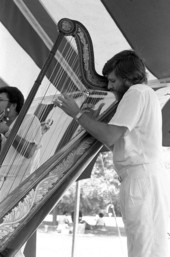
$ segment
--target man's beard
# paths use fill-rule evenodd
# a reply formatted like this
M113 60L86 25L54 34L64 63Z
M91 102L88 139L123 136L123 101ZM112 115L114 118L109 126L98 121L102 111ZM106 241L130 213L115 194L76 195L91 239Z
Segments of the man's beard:
M124 87L124 90L120 91L122 92L118 91L111 90L114 94L117 101L120 101L125 93L126 93L129 88L128 87Z

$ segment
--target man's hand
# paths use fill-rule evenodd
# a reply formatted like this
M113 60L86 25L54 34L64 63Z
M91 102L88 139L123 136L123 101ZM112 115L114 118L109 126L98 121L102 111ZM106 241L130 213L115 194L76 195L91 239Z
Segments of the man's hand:
M94 119L97 119L99 117L102 107L103 109L104 103L101 103L97 109L95 109L97 110L93 109L93 106L89 104L90 105L88 105L84 107L83 105L82 111L84 112L90 117Z
M54 105L55 105L62 109L65 113L74 118L79 112L80 110L79 106L77 104L74 99L69 96L65 94L58 96L57 99L56 99L53 101Z
M51 119L46 120L48 121L41 122L41 127L43 136L47 131L48 131L53 123L53 120Z
M57 99L55 99L53 103L60 108L66 113L70 116L74 118L80 112L80 108L79 107L73 98L65 94L62 95L57 97ZM94 110L92 106L92 105L89 104L84 107L81 111L82 111L88 115L90 117L96 119L99 115L103 106L104 106L104 103L103 103L97 108L99 109Z

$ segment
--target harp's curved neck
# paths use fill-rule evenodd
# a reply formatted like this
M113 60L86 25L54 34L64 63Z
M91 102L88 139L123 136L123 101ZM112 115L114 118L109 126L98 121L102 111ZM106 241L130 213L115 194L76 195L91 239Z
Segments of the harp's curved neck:
M66 36L72 36L75 38L79 54L79 61L81 73L81 78L82 82L86 85L87 88L92 89L99 90L97 89L103 90L107 90L107 79L104 77L100 75L95 71L94 58L94 53L92 41L90 36L87 30L84 26L84 25L77 21L64 18L59 21L58 26L60 33L62 33Z

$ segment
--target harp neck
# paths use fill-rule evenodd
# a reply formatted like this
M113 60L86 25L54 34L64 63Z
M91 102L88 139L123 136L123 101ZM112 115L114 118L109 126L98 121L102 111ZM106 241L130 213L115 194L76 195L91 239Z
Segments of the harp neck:
M64 34L64 36L73 36L75 39L77 45L79 58L79 62L81 74L81 79L82 83L86 86L87 89L102 90L107 90L107 80L105 77L98 74L95 69L94 60L94 53L92 41L90 36L87 30L84 26L84 25L77 21L72 20L64 18L59 21L58 26L60 33Z

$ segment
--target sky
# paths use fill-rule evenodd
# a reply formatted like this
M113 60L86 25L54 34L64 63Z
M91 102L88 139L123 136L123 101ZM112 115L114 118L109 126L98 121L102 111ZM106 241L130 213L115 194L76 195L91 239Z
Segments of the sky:
M84 0L86 1L78 0L40 0L48 12L57 23L61 18L69 18L80 21L86 27L89 32L92 39L94 49L95 63L96 71L101 74L102 67L107 60L119 51L130 48L129 44L128 44L101 2L98 0ZM3 26L0 22L0 77L5 80L8 84L12 86L16 86L20 88L26 97L34 83L39 73L39 70L32 60L22 48L17 43Z

